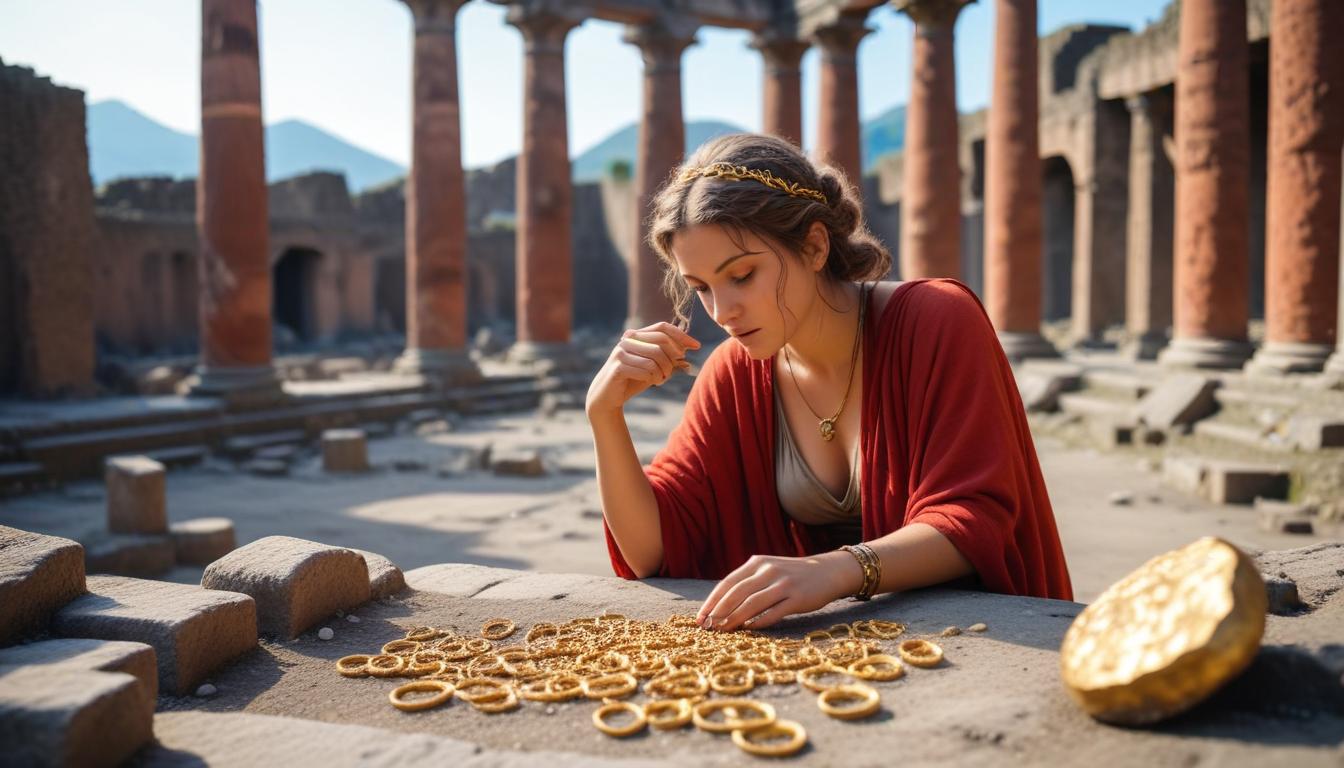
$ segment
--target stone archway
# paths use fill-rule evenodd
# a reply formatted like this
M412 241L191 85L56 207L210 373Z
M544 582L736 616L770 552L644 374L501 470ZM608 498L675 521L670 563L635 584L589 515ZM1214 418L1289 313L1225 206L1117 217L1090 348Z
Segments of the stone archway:
M1074 176L1069 162L1063 156L1054 156L1043 160L1042 215L1042 317L1046 322L1069 318L1072 312L1075 198Z
M317 337L317 284L322 255L320 251L304 247L292 246L285 249L272 267L273 321L275 325L288 329L294 342L310 342ZM276 345L281 346L292 339L276 338Z

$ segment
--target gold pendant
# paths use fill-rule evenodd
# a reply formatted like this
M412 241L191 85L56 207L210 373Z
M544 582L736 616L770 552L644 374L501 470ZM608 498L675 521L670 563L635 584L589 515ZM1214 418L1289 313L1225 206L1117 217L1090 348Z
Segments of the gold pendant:
M824 441L828 442L832 441L835 435L834 419L825 419L819 422L819 431Z

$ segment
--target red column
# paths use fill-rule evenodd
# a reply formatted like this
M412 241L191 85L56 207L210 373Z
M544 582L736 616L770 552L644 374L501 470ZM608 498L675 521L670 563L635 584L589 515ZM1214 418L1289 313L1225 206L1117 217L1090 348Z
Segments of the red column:
M954 28L957 15L968 0L895 0L896 8L910 16L915 23L912 88L907 108L901 211L900 267L902 280L930 277L960 277L960 169L958 161L958 118L955 87Z
M861 128L859 114L856 52L859 43L871 30L864 25L867 12L839 14L836 20L813 30L813 35L821 51L820 102L816 155L820 159L842 170L856 190L862 190Z
M683 50L694 42L694 25L660 22L626 30L625 41L639 47L644 63L643 100L635 178L637 191L634 258L630 266L627 327L636 328L675 317L672 305L663 290L664 268L657 255L647 242L647 220L654 196L672 170L681 162L685 149L685 136L681 94L682 89L680 63Z
M783 138L801 147L802 127L801 78L800 61L809 46L807 42L771 32L759 34L753 39L752 46L761 52L764 64L763 113L763 132Z
M1125 99L1130 115L1129 185L1126 239L1126 259L1125 322L1128 339L1123 353L1135 359L1154 360L1166 343L1172 315L1172 251L1174 195L1172 168L1164 145L1171 135L1172 95L1168 89L1161 89Z
M1335 344L1340 248L1341 144L1344 134L1344 57L1336 48L1344 37L1344 6L1336 0L1274 0L1271 19L1269 133L1267 194L1266 303L1266 341L1247 369L1258 374L1321 371Z
M466 352L466 298L465 278L467 244L464 179L461 158L461 137L454 16L466 0L405 0L413 13L414 31L412 120L412 162L406 190L407 349L396 365L399 370L425 375L443 384L479 379L479 371Z
M1248 234L1249 186L1249 129L1248 54L1245 0L1184 0L1181 6L1175 105L1176 199L1173 342L1158 356L1163 364L1180 367L1239 368L1252 352L1247 340L1249 276Z
M197 185L197 223L200 246L200 364L194 394L221 396L231 400L268 400L280 395L279 384L272 366L271 313L272 294L268 237L268 213L261 103L256 0L202 0L200 170Z
M576 362L569 344L572 322L571 170L568 154L564 62L564 44L567 33L583 19L579 11L567 12L565 5L522 4L509 6L507 20L524 35L525 53L523 145L517 164L517 285L517 343L509 355L516 361L565 367Z
M1037 0L997 0L992 94L986 136L985 245L985 277L986 307L1009 359L1058 356L1056 350L1041 336L1042 180L1038 130Z

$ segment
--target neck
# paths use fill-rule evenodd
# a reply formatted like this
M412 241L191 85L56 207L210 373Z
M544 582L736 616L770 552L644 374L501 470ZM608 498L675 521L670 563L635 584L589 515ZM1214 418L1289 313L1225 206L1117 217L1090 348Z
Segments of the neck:
M854 347L859 330L858 326L860 286L850 282L824 284L809 313L803 317L792 336L786 344L786 350L795 367L801 366L814 375L843 380L850 375Z

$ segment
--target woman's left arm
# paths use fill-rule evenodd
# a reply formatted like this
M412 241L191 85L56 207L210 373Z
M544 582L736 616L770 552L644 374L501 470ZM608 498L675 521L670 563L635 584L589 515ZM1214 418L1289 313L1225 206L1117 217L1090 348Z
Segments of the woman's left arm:
M863 584L863 571L856 558L847 551L838 550L804 557L754 556L722 580L702 605L696 619L703 628L726 631L765 628L787 616L816 610L835 600L856 594ZM945 536L930 525L913 523L867 543L878 556L882 567L877 593L908 590L941 583L974 573L974 567Z

